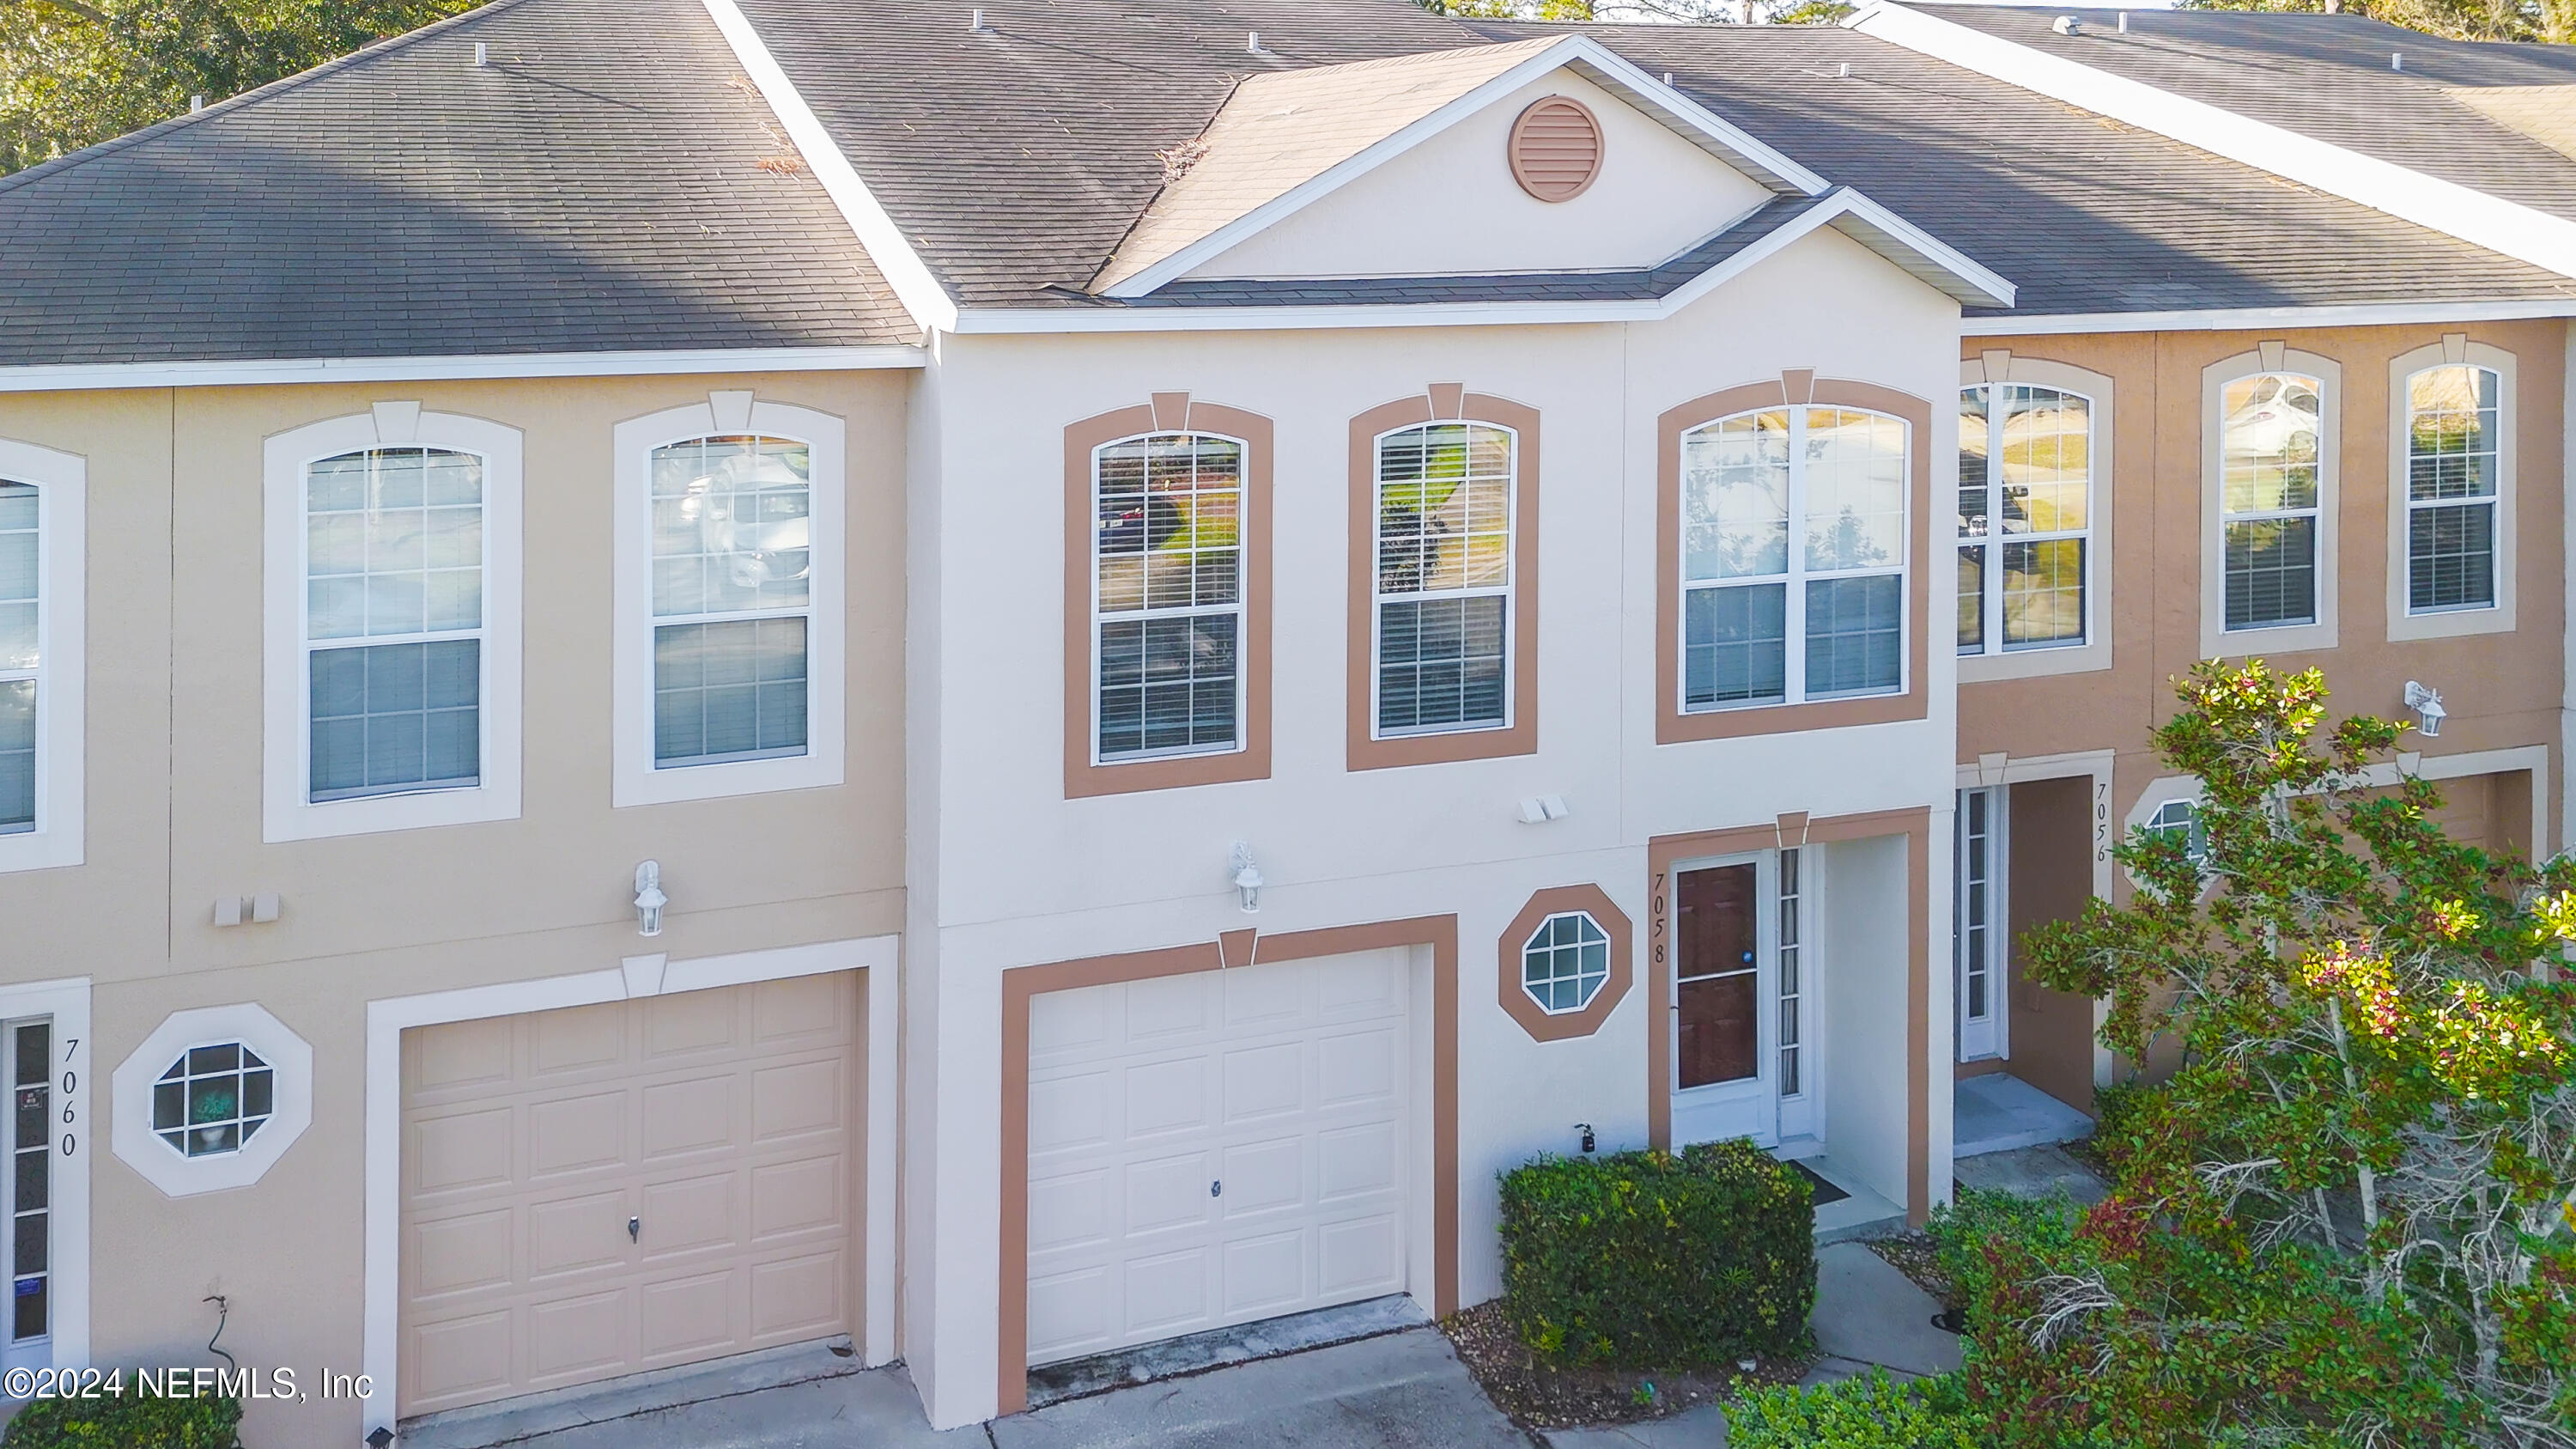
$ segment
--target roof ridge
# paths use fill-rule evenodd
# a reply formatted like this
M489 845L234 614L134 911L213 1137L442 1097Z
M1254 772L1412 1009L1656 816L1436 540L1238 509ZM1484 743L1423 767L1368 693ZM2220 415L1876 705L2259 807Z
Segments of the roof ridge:
M386 37L351 52L189 112L89 145L0 178L0 194L162 137L191 124L236 111L365 62L370 62L481 18L528 3L532 0L485 0L481 4L413 30Z

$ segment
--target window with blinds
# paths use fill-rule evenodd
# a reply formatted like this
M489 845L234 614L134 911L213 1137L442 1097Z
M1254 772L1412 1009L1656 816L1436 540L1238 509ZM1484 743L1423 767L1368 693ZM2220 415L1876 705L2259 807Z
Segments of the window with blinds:
M1235 750L1242 746L1244 443L1208 434L1168 431L1105 444L1093 452L1093 616L1095 753L1101 762Z
M1512 566L1517 439L1510 429L1475 423L1434 423L1392 432L1377 439L1375 488L1374 723L1379 737L1508 727L1511 692Z

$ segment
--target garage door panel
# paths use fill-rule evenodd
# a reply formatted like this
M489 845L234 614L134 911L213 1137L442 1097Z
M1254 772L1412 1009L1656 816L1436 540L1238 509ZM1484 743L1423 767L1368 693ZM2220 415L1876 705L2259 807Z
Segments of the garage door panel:
M522 1020L528 1022L528 1075L539 1078L619 1066L624 1062L628 1043L627 1008L618 1002L543 1013Z
M1222 1194L1217 1203L1226 1219L1236 1219L1267 1212L1301 1209L1307 1201L1305 1164L1307 1139L1300 1135L1229 1146L1220 1157Z
M518 1214L506 1207L420 1223L412 1235L405 1275L417 1299L428 1300L479 1289L506 1287L515 1280L514 1253Z
M401 1403L405 1416L849 1331L856 1259L850 1247L852 1108L858 1074L855 975L806 977L782 991L737 987L425 1028L406 1033Z
M846 1096L842 1059L837 1057L755 1070L752 1082L752 1141L763 1144L840 1127Z
M727 1075L661 1082L642 1088L638 1094L641 1110L641 1157L646 1166L671 1158L712 1151L731 1151L740 1129L735 1116L735 1077Z
M406 1175L417 1196L437 1196L511 1184L514 1178L512 1109L506 1106L479 1111L466 1110L414 1121L407 1132Z
M1130 1236L1151 1234L1183 1226L1201 1226L1210 1219L1215 1201L1208 1188L1212 1178L1209 1153L1195 1152L1130 1164L1126 1172L1122 1219Z
M1324 1294L1349 1299L1402 1291L1402 1223L1396 1214L1388 1213L1325 1223L1317 1229L1320 1288Z
M1394 951L1316 962L1281 963L1036 995L1031 1002L1032 1039L1048 1053L1032 1060L1028 1122L1029 1362L1036 1364L1403 1289L1409 1050L1407 953Z
M1303 1043L1291 1041L1260 1047L1231 1049L1224 1053L1224 1100L1221 1120L1227 1128L1271 1118L1297 1115L1306 1106L1305 1071L1307 1056Z
M1124 1285L1126 1335L1131 1338L1168 1336L1201 1327L1209 1321L1210 1249L1195 1246L1181 1251L1132 1259L1128 1262Z
M742 1336L733 1311L738 1275L732 1268L647 1282L639 1289L638 1355L647 1367L722 1351Z
M1209 1062L1202 1054L1130 1066L1122 1082L1123 1135L1131 1141L1161 1135L1204 1130L1210 1123Z
M782 1237L836 1227L843 1221L843 1185L846 1175L843 1159L837 1154L758 1166L750 1172L750 1224L753 1243L763 1245Z
M1309 1231L1302 1226L1262 1236L1229 1240L1224 1246L1221 1309L1227 1321L1237 1321L1295 1310L1312 1296L1307 1277L1306 1250Z
M1108 1146L1112 1126L1111 1093L1121 1077L1107 1069L1031 1081L1028 1118L1031 1153L1034 1159L1061 1152Z
M591 1091L579 1096L532 1103L523 1109L528 1140L527 1177L532 1181L607 1168L622 1168L627 1162L627 1119L630 1098L624 1090Z
M749 1272L749 1334L756 1345L804 1340L832 1331L847 1318L841 1286L846 1282L847 1258L838 1250L754 1264Z

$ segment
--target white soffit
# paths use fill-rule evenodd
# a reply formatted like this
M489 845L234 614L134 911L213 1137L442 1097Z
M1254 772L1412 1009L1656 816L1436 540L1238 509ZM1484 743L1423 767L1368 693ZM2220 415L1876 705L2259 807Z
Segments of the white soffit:
M2576 276L2576 224L2515 203L2066 58L2052 55L1886 0L1877 0L1844 22L1847 26L1908 49L2315 188L2562 275Z
M1194 209L1200 192L1238 184L1221 162L1194 168L1155 202L1130 239L1094 282L1101 295L1124 299L1145 296L1383 164L1557 69L1571 68L1715 156L1786 194L1819 195L1828 184L1812 171L1621 60L1588 36L1575 36L1398 58L1419 70L1441 60L1490 75L1427 112L1289 185L1247 173L1219 224L1187 223L1167 232L1151 223L1177 201ZM1222 141L1243 108L1274 104L1268 93L1313 86L1329 78L1363 76L1373 69L1403 73L1395 60L1276 73L1247 81L1210 125L1208 135ZM1514 54L1524 57L1496 72L1488 62Z

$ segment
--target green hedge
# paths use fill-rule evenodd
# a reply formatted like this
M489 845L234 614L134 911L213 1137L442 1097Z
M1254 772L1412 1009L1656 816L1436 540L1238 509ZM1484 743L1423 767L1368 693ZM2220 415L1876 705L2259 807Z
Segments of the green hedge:
M1900 1386L1875 1368L1870 1375L1808 1389L1785 1387L1759 1389L1727 1408L1730 1449L1985 1449L1987 1439L1969 1413L1957 1374L1946 1375Z
M1504 1174L1501 1195L1505 1313L1525 1344L1556 1367L1678 1368L1804 1351L1816 1280L1811 1187L1798 1172L1741 1140L1693 1146L1680 1155L1643 1151L1596 1157L1541 1159Z
M239 1399L223 1396L181 1399L126 1394L88 1398L40 1398L29 1403L0 1432L0 1449L237 1449L242 1408ZM129 1390L134 1380L131 1373L124 1379Z

